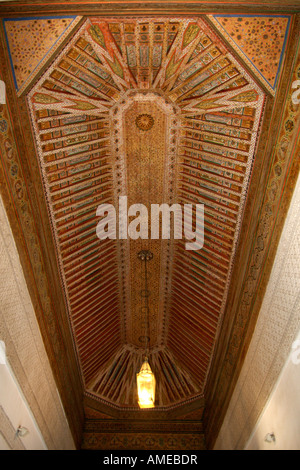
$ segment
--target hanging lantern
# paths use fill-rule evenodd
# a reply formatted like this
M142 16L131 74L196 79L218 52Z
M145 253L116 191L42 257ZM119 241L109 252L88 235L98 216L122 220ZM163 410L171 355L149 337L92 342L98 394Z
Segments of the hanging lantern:
M153 408L155 401L155 388L156 384L155 377L151 369L146 357L139 372L137 375L138 402L140 408Z

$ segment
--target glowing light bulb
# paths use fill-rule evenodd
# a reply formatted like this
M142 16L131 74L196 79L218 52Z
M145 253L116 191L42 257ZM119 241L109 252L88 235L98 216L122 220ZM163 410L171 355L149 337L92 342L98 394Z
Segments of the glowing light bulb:
M155 377L146 358L142 365L140 371L137 375L138 400L139 408L153 408L155 403L155 388L156 384Z

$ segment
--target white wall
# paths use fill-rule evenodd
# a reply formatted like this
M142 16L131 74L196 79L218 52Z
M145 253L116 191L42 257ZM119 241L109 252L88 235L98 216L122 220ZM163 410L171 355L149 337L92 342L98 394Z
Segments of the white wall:
M47 447L28 405L8 363L4 352L0 359L0 413L2 421L6 420L6 432L0 435L0 449L5 450L23 447L27 450L46 450ZM28 433L22 437L18 437L16 432L19 426L27 429ZM5 346L3 342L0 342L0 348L4 351ZM8 427L11 432L8 433Z
M270 397L253 433L245 447L246 450L300 450L300 345L300 331L298 337L295 341L289 358ZM274 433L275 437L275 441L268 442L265 440L266 434Z
M5 346L5 355L0 348L0 449L30 449L71 450L75 449L74 441L67 421L41 335L12 233L2 200L0 197L0 340ZM17 440L15 434L19 424L31 430L29 434Z
M238 380L215 445L215 450L262 449L300 449L300 365L298 361L300 357L299 343L300 319L300 178L299 176L281 236L268 284L252 339ZM268 444L264 441L266 433L275 433L276 442Z

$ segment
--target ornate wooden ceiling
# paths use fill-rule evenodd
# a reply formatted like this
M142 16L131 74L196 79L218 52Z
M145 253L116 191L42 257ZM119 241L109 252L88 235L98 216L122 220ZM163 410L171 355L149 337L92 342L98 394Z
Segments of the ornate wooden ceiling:
M160 385L157 406L167 406L202 394L224 308L230 276L264 103L265 94L236 60L204 20L178 19L117 20L88 18L28 95L28 100L42 173L65 295L85 386L88 391L121 406L136 406L136 398L129 390L134 382L144 344L143 288L143 267L137 256L141 247L146 246L155 254L150 266L150 332L151 360ZM106 203L117 205L119 196L128 196L128 206L141 202L150 209L150 204L205 204L205 241L202 250L187 251L183 240L175 244L172 240L98 240L96 233L98 204ZM142 116L150 118L151 126L143 126ZM129 345L130 353L126 348L120 357L120 348ZM110 376L107 387L105 376Z
M150 419L166 418L166 411L176 418L179 409L201 422L208 386L213 393L217 383L211 384L216 368L212 366L226 341L220 330L233 320L231 313L233 282L238 283L236 259L241 260L241 236L244 244L250 208L245 216L246 203L256 190L262 161L257 151L264 121L268 121L277 94L292 21L291 14L213 14L198 16L181 15L99 16L95 13L81 17L74 14L3 19L3 28L16 96L23 104L23 116L29 116L35 151L33 167L38 164L42 185L41 197L45 200L53 239L56 266L48 269L57 271L89 413L94 405L106 416L129 417L139 421L135 384L135 375L141 365L144 341L144 272L137 254L143 248L150 249L155 256L149 264L150 318L150 362L157 381L157 402ZM101 203L113 204L117 209L120 196L127 196L129 205L142 203L150 210L150 204L205 204L204 247L200 250L186 250L185 240L137 239L97 239L96 230L99 218L95 212ZM269 161L261 172L266 178ZM267 145L264 137L261 147Z

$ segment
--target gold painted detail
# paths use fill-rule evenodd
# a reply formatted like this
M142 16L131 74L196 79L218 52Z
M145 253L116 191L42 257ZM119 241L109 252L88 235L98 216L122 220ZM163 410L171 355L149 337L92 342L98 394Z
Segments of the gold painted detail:
M152 116L148 114L141 114L136 118L135 122L137 127L141 130L146 131L150 130L153 126L154 124L154 120Z

